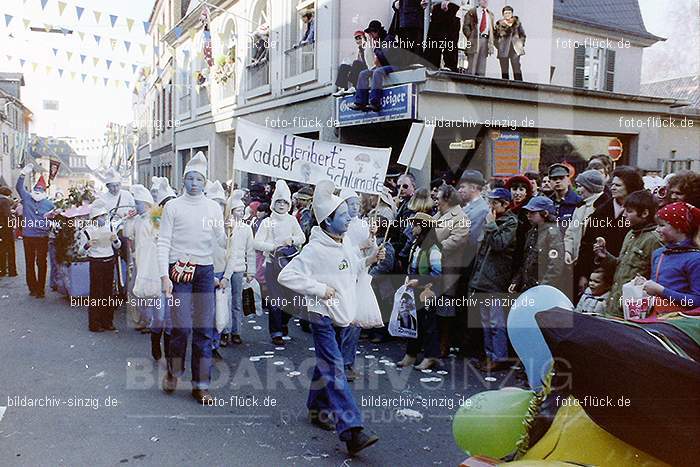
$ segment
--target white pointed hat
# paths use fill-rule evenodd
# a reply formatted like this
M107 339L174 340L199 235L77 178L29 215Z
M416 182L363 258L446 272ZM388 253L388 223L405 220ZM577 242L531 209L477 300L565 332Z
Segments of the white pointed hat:
M152 195L143 185L139 184L135 184L130 187L130 190L135 200L141 201L150 204L154 204L154 200Z
M89 219L93 219L97 217L108 213L105 204L101 200L97 200L91 204L89 214Z
M354 191L348 188L344 188L342 189L341 189L339 194L340 198L344 200L345 201L351 198L359 198L359 195Z
M109 168L105 173L104 178L105 178L105 182L106 186L108 184L121 183L122 181L120 174L113 168Z
M199 150L195 155L186 165L183 174L186 174L190 172L197 172L203 175L206 180L207 176L207 167L208 165L207 160L203 152Z
M245 206L242 200L245 193L243 190L238 189L233 191L227 202L228 208L229 211L237 208Z
M319 225L333 213L344 201L342 198L334 195L335 187L334 183L329 180L321 180L315 187L312 205L313 207L313 211Z
M274 203L278 200L284 200L291 205L291 192L285 180L280 179L276 181L275 190L272 196L271 201L271 205L274 206Z
M153 176L152 179L151 192L153 195L154 200L156 204L160 204L164 199L177 196L175 192L169 184L169 180L165 177L157 177Z
M207 181L205 188L206 197L213 200L217 200L226 201L226 196L222 184L218 180L213 182Z

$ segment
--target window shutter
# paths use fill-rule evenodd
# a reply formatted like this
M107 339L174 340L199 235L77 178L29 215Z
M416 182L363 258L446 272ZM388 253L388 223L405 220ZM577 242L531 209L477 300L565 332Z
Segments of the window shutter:
M611 49L607 49L606 54L606 64L605 87L605 91L614 91L614 83L615 63L616 51Z
M583 88L585 79L585 67L586 53L585 46L577 45L574 50L574 81L573 86L577 88Z

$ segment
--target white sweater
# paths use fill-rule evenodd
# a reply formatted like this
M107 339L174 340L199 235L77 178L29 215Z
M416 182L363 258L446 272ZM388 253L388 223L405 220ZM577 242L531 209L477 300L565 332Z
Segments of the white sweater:
M214 201L206 198L203 194L196 197L185 194L169 202L165 206L162 214L158 244L158 257L161 277L168 276L169 264L174 263L179 260L187 260L196 265L213 265L214 259L214 246L217 242L221 246L226 246L226 235L224 229L223 214L219 205Z
M227 262L225 270L224 277L229 278L235 272L245 272L252 275L256 274L256 256L252 228L246 222L236 222L227 249Z
M357 282L363 266L355 247L346 240L341 244L329 236L319 227L315 226L311 231L309 244L283 268L278 277L278 282L296 292L305 296L308 311L330 317L337 326L345 327L354 322L357 311ZM322 299L328 286L336 290L335 298L327 301Z
M266 262L270 262L269 255L281 246L283 246L287 240L291 239L294 245L301 247L304 243L306 239L304 233L295 217L289 214L280 214L273 212L271 215L263 220L255 236L255 249L263 252L266 258Z
M115 196L108 192L102 194L100 198L103 202L107 210L110 211L116 207L118 202L120 207L116 212L118 215L123 217L127 215L129 211L134 209L135 202L131 192L124 190L120 190L119 194Z
M137 270L146 267L142 262L154 257L146 253L150 250L157 250L157 246L158 232L151 220L148 212L145 213L125 222L124 235L134 242L134 258Z
M88 257L93 258L108 258L115 255L114 250L121 248L121 241L117 238L114 242L110 238L113 233L110 222L106 222L103 226L99 226L93 223L88 224L83 231L83 243L82 247ZM97 241L93 246L88 248L88 241L92 240Z

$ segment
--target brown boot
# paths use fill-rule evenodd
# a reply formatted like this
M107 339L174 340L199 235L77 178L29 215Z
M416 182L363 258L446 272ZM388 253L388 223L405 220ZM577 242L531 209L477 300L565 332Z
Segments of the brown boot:
M415 362L417 357L413 357L407 354L406 354L401 361L397 362L396 366L401 368L406 367L412 366Z
M175 391L177 386L178 381L177 377L174 376L167 372L162 382L162 390L167 393L171 393Z
M413 367L417 370L422 370L431 369L431 368L440 366L441 364L440 360L436 358L429 358L429 357L423 359L420 364Z
M212 397L207 389L192 389L192 396L201 404L206 406L209 405L213 405L214 401L213 397Z

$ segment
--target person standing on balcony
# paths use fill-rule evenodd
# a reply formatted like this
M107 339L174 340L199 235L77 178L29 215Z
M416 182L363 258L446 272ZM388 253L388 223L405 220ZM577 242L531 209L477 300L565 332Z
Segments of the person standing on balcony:
M495 32L494 15L488 8L488 0L479 0L479 6L469 10L465 16L463 22L463 32L468 40L466 53L469 59L467 73L472 75L485 76L487 56L492 54L495 49L494 30Z
M509 79L509 62L513 69L514 80L522 81L522 73L520 61L520 56L525 55L525 43L526 37L524 29L519 18L513 14L514 10L511 6L505 6L502 10L503 18L497 21L496 26L496 41L498 52L498 57L501 68L502 79Z
M423 53L424 17L424 9L421 0L397 0L398 4L398 35L402 42L401 47L410 53L406 63L410 64L418 62Z
M424 57L436 68L441 68L441 60L444 60L444 66L453 72L457 72L458 56L459 24L459 19L456 15L462 5L462 0L450 0L448 1L433 1L430 23L427 39L425 46ZM425 9L428 5L428 0L422 0L421 4Z

